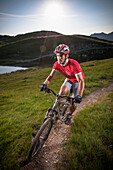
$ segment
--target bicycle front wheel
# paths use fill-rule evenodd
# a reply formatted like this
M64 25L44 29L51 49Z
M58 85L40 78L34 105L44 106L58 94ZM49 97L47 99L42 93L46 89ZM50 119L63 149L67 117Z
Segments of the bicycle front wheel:
M42 125L36 135L32 143L31 144L28 154L28 162L32 161L37 155L43 146L45 142L47 139L52 127L53 123L52 124L52 119L50 118L48 118Z

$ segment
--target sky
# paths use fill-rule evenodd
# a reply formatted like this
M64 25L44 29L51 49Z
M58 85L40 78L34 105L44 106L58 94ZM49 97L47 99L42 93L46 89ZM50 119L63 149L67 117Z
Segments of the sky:
M77 34L84 35L89 35L93 33L98 33L102 32L109 33L113 31L113 0L0 0L0 35L13 35L22 34L30 32L40 31L43 30L54 31L67 35Z

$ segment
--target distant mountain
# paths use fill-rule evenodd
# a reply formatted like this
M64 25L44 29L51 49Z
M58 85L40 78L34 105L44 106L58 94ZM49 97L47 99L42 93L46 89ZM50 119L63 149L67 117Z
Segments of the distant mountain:
M96 37L96 38L108 40L113 41L113 32L112 32L108 34L107 34L103 32L101 33L96 33L89 35L92 37Z

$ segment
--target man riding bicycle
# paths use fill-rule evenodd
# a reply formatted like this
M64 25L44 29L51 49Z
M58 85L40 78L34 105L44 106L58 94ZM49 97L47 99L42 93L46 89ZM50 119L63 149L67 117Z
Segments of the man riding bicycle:
M59 44L55 49L54 53L55 53L57 57L57 61L54 63L53 68L50 74L46 79L44 83L42 83L44 86L50 84L57 71L59 70L59 71L62 75L66 77L66 78L60 89L59 94L60 95L64 95L69 91L70 91L72 87L73 93L72 97L75 98L76 98L77 103L74 104L70 106L70 110L68 114L68 118L66 122L64 123L69 124L71 124L71 120L72 114L75 110L77 106L77 104L78 102L79 104L82 100L82 96L84 89L84 79L85 77L83 72L82 69L77 61L72 59L69 59L69 56L70 50L68 46L64 44Z

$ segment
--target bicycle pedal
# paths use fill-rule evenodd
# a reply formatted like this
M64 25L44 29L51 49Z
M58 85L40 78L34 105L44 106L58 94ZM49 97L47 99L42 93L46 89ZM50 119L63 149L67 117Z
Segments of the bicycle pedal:
M69 119L65 121L65 124L68 125L72 125L72 123L71 119Z
M66 125L71 125L72 123L71 118L73 117L69 114L65 122Z

